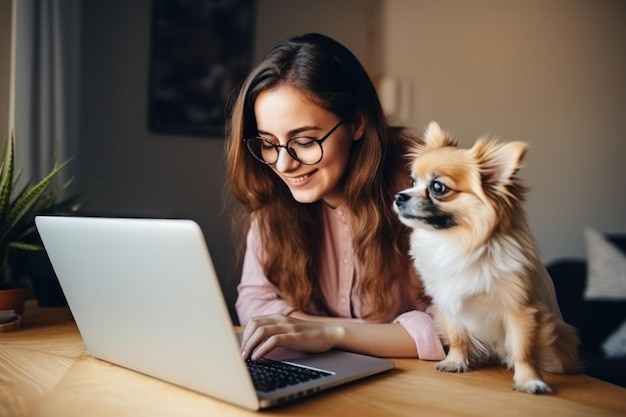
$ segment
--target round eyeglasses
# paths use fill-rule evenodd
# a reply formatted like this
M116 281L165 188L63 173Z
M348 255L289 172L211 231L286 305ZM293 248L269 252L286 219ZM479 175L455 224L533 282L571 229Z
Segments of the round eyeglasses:
M267 165L273 165L278 161L280 148L284 148L292 158L305 165L312 165L318 163L323 158L323 149L322 144L341 124L349 118L351 113L344 117L325 135L319 139L308 137L296 137L289 139L285 145L275 143L270 140L257 136L245 139L244 142L254 158Z

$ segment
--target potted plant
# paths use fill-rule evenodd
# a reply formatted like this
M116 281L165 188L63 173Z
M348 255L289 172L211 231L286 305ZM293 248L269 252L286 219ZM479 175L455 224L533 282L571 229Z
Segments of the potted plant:
M15 140L12 134L5 145L0 168L0 326L7 326L12 320L18 323L23 312L24 303L29 289L28 285L15 279L11 272L16 251L39 251L43 249L34 222L35 216L42 214L77 211L78 207L78 195L63 201L58 201L65 190L69 187L71 180L62 184L58 183L57 175L68 163L69 159L61 163L55 162L50 172L37 182L29 182L20 190L16 190L21 171L15 172ZM14 311L15 315L11 316L10 310Z

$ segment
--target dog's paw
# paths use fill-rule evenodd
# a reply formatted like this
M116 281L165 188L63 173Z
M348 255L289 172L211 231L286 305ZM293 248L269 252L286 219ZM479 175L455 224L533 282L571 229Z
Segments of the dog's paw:
M544 382L544 381L536 379L523 382L514 384L513 389L517 391L529 393L534 394L552 394L553 392L549 385Z
M456 361L447 358L437 363L436 368L438 371L460 373L469 371L469 366L467 362L463 361Z

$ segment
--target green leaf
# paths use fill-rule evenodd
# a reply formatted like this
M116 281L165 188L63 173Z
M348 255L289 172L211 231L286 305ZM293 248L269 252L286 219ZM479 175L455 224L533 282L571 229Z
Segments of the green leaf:
M0 224L5 224L10 208L10 200L14 185L13 181L14 171L14 137L12 133L5 146L4 153L4 159L0 168Z
M16 193L16 187L22 173L22 168L15 172L15 137L12 133L6 144L0 165L0 281L2 277L2 271L8 266L10 250L39 250L43 249L34 221L35 217L40 214L58 214L75 212L80 206L80 200L87 191L72 196L62 201L57 201L69 187L73 183L71 179L59 185L57 179L58 175L66 166L70 162L71 158L59 164L55 157L54 165L48 174L34 184L30 181Z
M9 229L13 227L22 215L28 210L31 205L36 205L39 199L40 200L56 175L66 166L69 160L61 164L55 164L55 165L50 173L36 184L34 185L23 194L13 203L7 219L6 224Z
M10 248L23 250L32 251L38 251L43 250L43 246L42 245L26 243L27 242L11 242L9 245Z

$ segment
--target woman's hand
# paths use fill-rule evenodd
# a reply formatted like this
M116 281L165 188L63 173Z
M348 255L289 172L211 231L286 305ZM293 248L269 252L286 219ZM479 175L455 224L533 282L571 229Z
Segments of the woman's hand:
M404 328L399 323L366 323L360 319L314 316L296 311L289 316L277 315L260 316L250 319L244 331L241 346L243 358L256 360L261 358L277 347L285 347L314 353L327 351L334 348L368 355L384 357L419 357L415 342Z
M252 318L248 323L244 331L241 347L243 358L256 360L264 356L274 349L280 346L310 352L324 352L336 347L342 336L343 330L339 322L308 321L277 314Z

